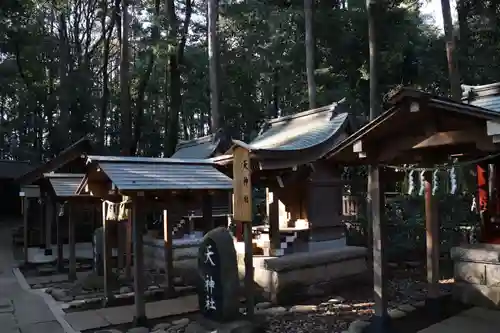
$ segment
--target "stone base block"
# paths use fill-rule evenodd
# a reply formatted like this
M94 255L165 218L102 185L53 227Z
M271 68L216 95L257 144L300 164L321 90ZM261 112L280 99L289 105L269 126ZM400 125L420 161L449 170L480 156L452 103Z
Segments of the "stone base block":
M453 289L453 298L463 303L472 305L485 307L498 309L500 306L500 287L490 287L485 285L473 284L465 282L455 282Z
M256 284L261 290L264 296L273 302L282 304L292 302L293 300L307 295L312 296L311 292L316 285L320 285L326 283L342 282L349 278L356 276L361 276L367 271L366 258L366 249L358 247L345 247L329 250L303 253L291 254L280 257L269 258L263 257L254 257L254 279ZM244 276L244 266L239 265L240 276Z

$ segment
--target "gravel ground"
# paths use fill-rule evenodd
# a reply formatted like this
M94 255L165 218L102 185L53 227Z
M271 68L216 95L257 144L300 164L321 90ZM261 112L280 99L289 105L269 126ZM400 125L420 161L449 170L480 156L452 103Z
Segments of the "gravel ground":
M307 304L316 305L316 311L305 313L291 309L284 314L268 316L268 326L265 332L274 333L281 332L285 333L318 332L341 332L347 330L350 323L357 319L364 320L369 319L373 313L373 286L369 282L365 285L339 290L329 298L313 300ZM426 285L420 268L412 268L410 269L396 269L391 272L393 276L388 283L389 291L389 308L395 308L401 305L424 300L426 293ZM440 286L443 293L449 293L453 280L441 280Z

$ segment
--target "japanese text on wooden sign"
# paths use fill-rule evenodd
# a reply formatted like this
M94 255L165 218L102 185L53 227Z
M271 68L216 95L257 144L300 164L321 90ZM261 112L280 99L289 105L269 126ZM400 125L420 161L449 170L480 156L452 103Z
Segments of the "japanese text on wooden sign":
M251 166L250 162L249 151L242 147L235 147L233 151L233 183L234 197L233 218L235 221L246 222L252 222L252 195L251 172Z

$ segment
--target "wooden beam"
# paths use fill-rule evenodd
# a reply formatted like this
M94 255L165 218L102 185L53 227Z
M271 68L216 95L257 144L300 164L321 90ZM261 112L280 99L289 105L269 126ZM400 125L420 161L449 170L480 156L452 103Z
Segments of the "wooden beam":
M172 231L172 223L169 223L168 218L168 212L165 208L163 211L164 241L164 258L165 280L165 285L166 283L165 292L167 297L171 295L174 291L174 287L173 280L174 282L173 265L173 246L172 242L173 238Z
M71 282L76 280L76 259L75 236L75 223L73 216L74 210L71 203L68 203L68 227L69 249L69 271L68 278Z
M132 215L134 258L134 297L135 315L134 322L135 326L142 326L147 327L147 319L145 310L144 291L145 282L144 279L144 267L143 244L143 238L142 234L144 217L140 208L143 198L139 197L133 197L132 211Z
M110 226L111 221L108 219L112 218L108 216L108 204L103 201L102 204L102 208L103 242L103 254L104 276L104 303L108 304L112 302L113 296L110 285L111 283L112 267L111 263L112 257L112 252Z
M440 255L439 248L439 230L438 207L438 202L436 198L432 193L432 173L428 170L424 176L425 206L426 228L426 251L427 255L426 260L428 291L428 298L432 303L439 295L439 259Z
M24 264L28 264L28 258L29 238L29 232L28 228L29 228L28 222L29 206L29 199L25 194L23 197L23 230L24 250Z
M453 131L429 133L420 135L409 135L402 138L395 138L390 142L381 142L366 149L368 157L380 161L389 161L394 159L400 154L405 151L409 151L417 149L436 148L443 146L461 145L471 143L484 150L494 150L495 147L490 138L479 130L472 130L470 131L460 130L458 131Z
M44 254L47 256L52 255L52 230L53 222L55 218L54 209L55 211L54 202L50 195L47 195L44 204L45 202L45 223L46 227L45 234L45 245Z
M233 150L233 178L234 200L234 211L233 213L235 222L243 226L245 253L244 261L245 265L245 276L244 280L246 300L247 317L252 318L254 313L254 296L253 287L254 281L252 229L252 185L251 178L252 174L250 154L249 150L241 146L236 146Z
M57 269L61 274L64 270L64 263L63 242L62 224L61 220L62 216L60 216L61 210L63 206L62 204L58 204L56 207L55 217L56 219L56 231L57 253Z
M280 236L279 229L279 199L275 192L270 192L268 195L268 209L269 213L268 214L270 246L270 255L273 256L282 255L281 250Z
M486 135L485 131L475 130L457 130L455 131L439 132L432 135L418 143L411 148L416 149L432 147L447 145L453 145L465 143L483 141L481 142L492 141Z
M375 301L374 312L375 320L379 323L375 326L382 325L388 318L388 287L387 282L388 278L387 274L386 249L386 242L387 238L386 225L383 220L384 212L384 196L382 192L380 177L380 171L378 165L370 165L369 170L369 175L371 180L369 183L369 203L372 227L373 247L373 259L374 297Z

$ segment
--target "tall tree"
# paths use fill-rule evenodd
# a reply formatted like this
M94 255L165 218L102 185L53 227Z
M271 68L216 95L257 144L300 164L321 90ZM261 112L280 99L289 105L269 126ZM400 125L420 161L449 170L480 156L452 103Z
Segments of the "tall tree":
M131 147L132 125L132 121L130 103L130 98L129 61L129 25L128 0L121 0L121 37L120 60L120 100L121 122L120 136L121 154L126 156L130 155Z
M462 95L460 83L460 76L456 56L455 38L454 36L452 18L450 4L450 0L441 0L441 4L443 21L445 35L446 49L448 65L448 72L452 98L455 100L460 101Z
M218 24L219 8L218 0L208 0L207 20L208 24L208 46L209 68L210 94L210 100L211 122L210 130L215 133L221 127L220 102L220 90L219 85L220 81L219 78L220 70L219 55L218 32Z
M309 108L312 109L316 108L316 99L315 64L315 42L313 33L313 25L314 21L313 18L314 0L304 0L305 35L306 64L306 66L308 93Z

